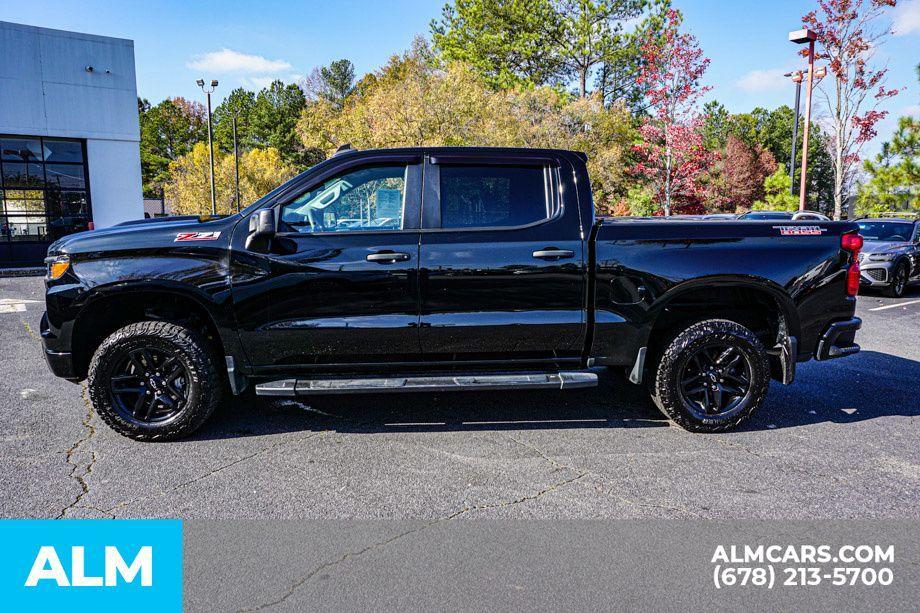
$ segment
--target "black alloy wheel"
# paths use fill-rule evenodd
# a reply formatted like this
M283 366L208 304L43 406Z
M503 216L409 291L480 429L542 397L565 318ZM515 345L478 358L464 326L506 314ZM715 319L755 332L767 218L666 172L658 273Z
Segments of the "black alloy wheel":
M102 342L93 355L87 372L87 391L95 411L114 430L135 440L152 441L176 440L192 433L199 428L220 405L227 388L226 374L219 368L219 355L199 330L171 322L150 320L132 323L115 331Z
M144 423L163 423L171 420L183 410L188 401L189 387L189 372L178 357L156 347L146 347L130 351L116 368L110 380L110 392L112 396L112 405L124 419L138 421Z
M738 426L763 404L770 380L770 368L768 356L762 342L750 329L734 321L723 319L710 319L691 324L662 347L659 354L653 354L650 368L653 379L652 400L665 415L682 428L695 432L723 432Z
M702 346L686 356L680 372L680 395L686 409L701 419L716 416L727 416L742 405L751 392L752 367L746 355L735 346L724 343L713 343Z
M898 298L902 297L906 288L908 281L908 266L904 263L900 263L895 270L889 292L892 297Z

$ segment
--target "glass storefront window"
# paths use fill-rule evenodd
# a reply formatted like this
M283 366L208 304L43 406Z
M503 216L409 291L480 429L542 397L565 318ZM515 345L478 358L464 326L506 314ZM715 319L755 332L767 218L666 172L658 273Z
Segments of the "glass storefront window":
M43 161L43 151L40 139L5 137L0 138L0 157L3 161L24 162L39 162Z
M41 254L50 242L71 233L87 230L91 217L91 205L88 189L84 143L78 140L0 135L0 266L36 265L41 263L36 254Z
M32 163L8 163L4 162L2 172L3 185L8 188L15 187L44 187L44 172L42 164Z
M13 241L36 241L45 240L47 233L47 224L45 216L12 216L7 216L10 238Z
M43 139L43 150L45 162L56 163L60 162L79 163L83 163L83 157L82 144L77 141L71 141L48 139Z
M71 189L85 189L84 169L82 165L62 164L45 164L45 177L46 183L49 188L56 187Z

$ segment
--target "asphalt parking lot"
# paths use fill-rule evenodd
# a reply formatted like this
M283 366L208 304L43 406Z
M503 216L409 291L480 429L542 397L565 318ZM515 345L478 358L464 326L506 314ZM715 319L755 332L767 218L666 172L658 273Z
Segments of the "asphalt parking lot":
M773 383L765 407L740 432L696 436L667 424L640 390L615 374L604 375L600 388L568 392L358 396L321 398L309 405L288 401L234 401L192 439L173 443L138 443L112 433L91 410L82 387L51 377L43 361L37 330L43 307L43 284L40 278L0 278L0 492L0 517L112 517L393 519L502 518L912 518L920 508L920 295L916 288L901 300L861 296L858 314L865 322L857 338L864 351L849 359L800 365L797 383L789 388Z

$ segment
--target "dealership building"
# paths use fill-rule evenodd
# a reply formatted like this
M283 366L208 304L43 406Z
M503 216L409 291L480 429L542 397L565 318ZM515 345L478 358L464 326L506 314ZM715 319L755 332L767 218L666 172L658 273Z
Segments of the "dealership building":
M0 21L0 268L36 266L41 263L52 240L73 232L103 227L143 217L137 100L133 41L15 24Z

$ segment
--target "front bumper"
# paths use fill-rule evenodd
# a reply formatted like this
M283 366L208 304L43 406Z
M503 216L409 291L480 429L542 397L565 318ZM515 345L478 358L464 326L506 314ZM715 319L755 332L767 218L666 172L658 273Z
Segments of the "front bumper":
M894 261L874 262L864 259L860 264L860 287L885 287L891 283Z
M80 380L75 371L72 353L68 352L57 351L57 339L53 334L48 318L47 313L43 313L40 324L40 331L45 359L52 373L57 376L75 382Z
M861 319L855 317L850 319L831 323L825 330L820 338L815 356L815 360L824 360L848 356L859 352L860 348L855 342L855 332L861 328Z

